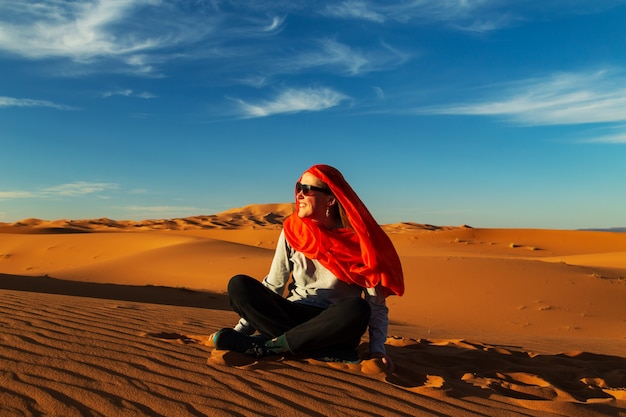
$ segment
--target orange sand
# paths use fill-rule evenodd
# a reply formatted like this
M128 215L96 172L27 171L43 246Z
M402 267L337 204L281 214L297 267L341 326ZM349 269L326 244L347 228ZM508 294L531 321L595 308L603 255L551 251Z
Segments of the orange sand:
M262 279L268 270L282 221L293 208L290 204L248 206L216 215L181 219L136 222L102 219L78 221L29 219L13 224L0 224L0 416L299 416L626 416L626 233L575 231L437 227L410 223L384 225L403 261L407 289L405 296L388 298L391 323L387 350L398 368L393 373L385 372L376 360L365 360L359 365L323 364L298 356L273 357L257 361L232 352L214 351L204 344L207 334L236 322L237 316L229 309L225 288L231 275L245 273ZM366 336L359 350L367 354Z

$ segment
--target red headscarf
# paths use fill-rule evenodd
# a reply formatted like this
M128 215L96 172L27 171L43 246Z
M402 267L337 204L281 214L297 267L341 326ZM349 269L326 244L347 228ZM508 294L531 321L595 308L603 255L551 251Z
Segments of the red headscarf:
M285 237L292 248L310 258L317 260L341 280L368 288L380 285L385 289L385 296L394 294L401 296L404 292L403 273L399 257L390 239L378 224L358 196L337 169L327 165L314 165L306 171L323 181L344 209L352 228L324 229L319 227L308 218L299 218L296 211L284 221Z

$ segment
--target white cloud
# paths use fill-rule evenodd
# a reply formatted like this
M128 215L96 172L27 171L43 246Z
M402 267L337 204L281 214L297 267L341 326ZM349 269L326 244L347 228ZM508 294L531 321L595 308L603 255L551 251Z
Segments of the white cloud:
M515 13L510 3L500 0L407 0L388 1L346 0L338 2L332 2L321 9L320 14L334 18L360 20L377 23L385 23L393 21L409 24L428 24L433 22L442 23L453 29L471 32L490 32L513 26L531 19L538 14L543 18L548 15L559 16L570 14L593 13L624 5L624 0L599 0L592 2L588 0L553 0L548 2L540 0L518 0L515 4Z
M271 23L265 27L264 26L263 31L268 32L275 32L281 29L286 18L282 17L273 17Z
M593 137L582 141L584 143L594 143L617 144L626 144L626 127L624 127L624 132L611 135L605 135Z
M383 89L375 86L373 89L376 95L380 100L384 100L385 98L385 94Z
M242 77L236 80L238 82L244 85L247 85L252 87L259 88L266 86L269 82L268 76L252 75L247 75L249 76Z
M290 73L310 70L325 67L339 73L350 75L356 75L360 73L367 72L375 65L370 58L364 53L356 50L345 44L339 42L333 39L323 39L314 42L313 48L305 48L296 54L291 54L287 57L278 59L273 63L273 72L280 73Z
M321 11L324 15L337 18L362 20L379 23L393 21L405 23L416 22L420 23L441 22L446 22L458 29L477 31L488 31L501 28L506 19L502 16L507 14L497 11L502 2L485 0L440 0L436 1L426 0L410 0L390 2L380 2L361 0L347 0L328 5Z
M159 97L154 94L147 92L143 91L145 92L140 92L135 94L136 97L144 99L151 99Z
M513 16L507 13L501 13L503 14L498 14L489 18L484 18L478 17L452 24L451 26L456 29L469 32L482 33L492 32L515 25L516 25L519 18Z
M115 1L81 2L42 2L35 5L24 2L21 8L13 4L14 12L24 20L17 23L4 21L0 44L3 48L28 57L35 58L62 56L70 56L78 60L104 54L118 54L145 49L151 45L150 39L118 39L107 29L110 25L124 18L125 14L132 8L156 3L149 0L136 0L123 2Z
M132 90L130 89L124 89L126 90L122 90L110 91L106 92L101 95L104 98L108 98L110 97L119 95L128 97L132 94Z
M0 49L30 59L67 58L82 64L93 63L102 58L113 58L130 66L138 73L153 73L152 58L144 53L197 40L213 29L211 18L184 13L182 9L176 9L176 5L160 0L139 0L113 1L93 0L89 1L50 1L42 2L22 1L18 2L0 1Z
M333 39L298 39L299 35L277 40L286 26L289 13L307 15L312 14L312 6L306 2L255 4L236 1L224 8L217 2L170 2L163 0L138 0L116 1L92 0L76 1L14 2L0 0L0 50L31 60L55 59L54 69L64 75L88 73L92 71L107 72L130 72L138 75L158 77L164 64L176 60L219 60L220 65L215 65L215 72L224 71L235 79L252 80L251 67L257 69L257 82L274 74L285 74L322 68L348 75L354 75L386 69L403 63L407 57L385 45L363 47L361 51ZM336 5L339 9L361 7L361 15L368 15L366 2L357 2ZM291 42L298 43L297 52L287 47ZM68 60L76 64L68 66Z
M346 68L347 72L351 74L359 74L366 68L370 60L360 52L356 51L348 46L332 39L326 39L321 42L322 48L322 54L317 55L313 54L303 58L307 60L311 66L322 66L329 65Z
M97 193L105 191L114 190L118 188L118 185L113 183L87 182L73 182L43 189L41 193L45 195L74 196Z
M135 92L130 89L124 89L122 90L108 91L101 94L101 98L108 98L114 96L137 97L137 98L150 99L158 97L152 93L146 92Z
M52 108L60 110L76 110L73 107L44 100L30 99L8 97L4 96L0 96L0 107L45 107Z
M343 94L335 91L329 88L309 88L307 89L288 89L283 91L273 100L260 102L255 104L250 103L237 99L235 100L239 105L245 117L263 117L276 114L291 113L306 111L319 111L334 107L338 105L343 101L349 98Z
M514 123L526 125L563 125L626 122L626 76L609 71L598 71L587 73L576 73L558 74L544 79L520 81L509 86L497 86L498 90L506 90L502 92L478 102L418 109L416 113L427 114L448 114L503 117Z
M324 67L339 73L351 76L376 71L388 70L408 61L409 55L391 47L385 43L381 43L379 48L370 47L366 50L360 51L334 39L327 38L319 40L315 43L315 47L303 51L294 57L277 60L275 67L276 72L293 72L309 70Z
M74 197L84 195L101 193L107 191L115 190L119 188L118 184L113 183L93 182L78 182L68 183L32 191L0 191L0 200L7 200L33 198L68 197ZM101 195L99 197L107 197Z
M33 193L26 191L0 191L0 200L8 200L26 198L31 198L35 195Z
M294 72L323 67L349 75L357 75L365 72L383 70L405 62L407 56L391 49L369 45L360 51L334 40L323 40L317 47L307 48L308 39L299 39L299 34L290 31L289 38L277 39L289 24L288 16L307 16L321 27L332 27L325 18L358 20L377 25L384 23L428 24L435 23L466 31L485 32L496 30L532 18L532 14L555 15L597 10L619 4L618 0L600 0L593 2L578 0L556 0L549 2L534 0L521 0L514 9L521 15L513 15L509 4L500 0L412 0L378 1L356 0L308 2L303 0L286 2L215 1L211 0L177 2L164 0L91 0L73 1L51 0L0 0L0 50L33 60L54 59L55 68L65 75L96 71L127 72L147 76L160 76L161 64L178 59L218 59L221 68L235 79L247 79L252 62L262 75ZM301 53L285 47L292 40L298 51L309 50ZM68 60L80 65L66 66ZM246 56L244 65L238 60Z
M387 20L386 16L372 8L372 5L364 1L350 0L332 4L326 6L324 13L332 17L354 19L364 20L382 23Z

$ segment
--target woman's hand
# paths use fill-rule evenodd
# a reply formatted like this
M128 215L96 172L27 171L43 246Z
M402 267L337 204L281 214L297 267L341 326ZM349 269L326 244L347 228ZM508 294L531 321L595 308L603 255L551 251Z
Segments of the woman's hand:
M388 372L392 372L395 370L395 366L393 362L389 356L382 352L373 352L369 355L373 360L374 358L381 359L381 361L385 367L386 371Z

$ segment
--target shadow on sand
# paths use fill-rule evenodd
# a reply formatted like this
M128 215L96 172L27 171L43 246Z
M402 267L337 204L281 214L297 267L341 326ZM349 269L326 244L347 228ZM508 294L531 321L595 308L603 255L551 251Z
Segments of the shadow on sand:
M148 285L144 286L82 282L65 280L44 276L39 277L4 274L0 273L0 289L62 295L115 300L158 304L165 305L224 310L231 310L227 295L181 288Z

